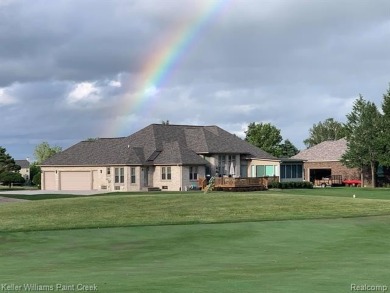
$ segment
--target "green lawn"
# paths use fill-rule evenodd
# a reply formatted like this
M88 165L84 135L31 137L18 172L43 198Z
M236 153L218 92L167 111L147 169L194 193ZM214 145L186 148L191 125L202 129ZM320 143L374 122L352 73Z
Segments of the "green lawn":
M345 219L233 223L93 229L56 231L14 232L0 233L0 272L2 283L17 284L80 284L96 285L100 292L296 292L351 292L350 284L390 285L389 278L390 255L387 250L390 237L390 216Z
M296 189L272 190L268 191L273 193L288 194L304 195L321 196L344 197L348 197L351 198L355 194L356 198L379 199L385 199L390 200L390 189L386 188L375 188L377 189L368 188L344 187L333 187L329 188L325 188L303 189Z
M146 196L124 195L71 198L13 203L0 205L0 231L23 231L115 227L151 225L174 224L219 223L252 221L323 218L333 218L380 215L390 215L390 201L370 199L298 195L257 192L255 193L218 193L214 194L190 193L162 194Z
M365 190L357 194L358 189L352 189L358 197L348 196L349 189L326 188L311 190L271 190L267 192L239 193L197 193L119 194L39 200L26 202L0 204L0 289L3 284L40 284L56 288L56 284L66 285L69 293L76 284L95 285L100 292L351 292L351 284L364 285L390 286L388 271L390 264L389 244L390 240L390 202L386 196L387 190Z

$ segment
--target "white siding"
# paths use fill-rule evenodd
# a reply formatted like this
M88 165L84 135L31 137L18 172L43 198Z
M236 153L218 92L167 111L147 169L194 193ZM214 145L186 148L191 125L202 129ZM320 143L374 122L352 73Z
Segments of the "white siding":
M97 190L99 189L99 185L100 181L99 178L99 174L97 170L93 170L95 171L92 171L92 188L93 190Z
M153 187L158 187L162 189L164 191L178 191L183 189L182 184L182 166L156 166L154 170L153 177ZM162 167L171 167L171 179L162 179Z

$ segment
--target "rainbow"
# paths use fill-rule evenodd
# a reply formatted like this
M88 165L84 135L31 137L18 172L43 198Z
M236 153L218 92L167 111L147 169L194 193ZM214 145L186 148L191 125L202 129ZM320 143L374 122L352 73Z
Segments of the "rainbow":
M209 0L207 1L199 1L202 5L200 12L191 19L187 19L175 28L169 37L164 38L164 42L145 59L147 60L143 65L136 83L136 90L122 96L116 108L115 119L104 132L104 136L108 137L117 136L122 129L127 128L126 118L131 115L147 112L146 106L150 107L158 91L167 81L173 70L183 58L197 39L198 39L210 24L223 10L223 9L230 0Z

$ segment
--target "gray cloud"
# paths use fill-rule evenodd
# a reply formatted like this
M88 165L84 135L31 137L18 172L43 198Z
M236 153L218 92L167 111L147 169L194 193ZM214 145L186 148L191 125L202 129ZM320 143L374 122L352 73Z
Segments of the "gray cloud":
M34 145L44 140L66 147L82 139L104 135L108 125L120 124L119 135L127 135L150 123L158 123L167 119L174 123L201 124L216 124L242 136L247 124L255 121L271 122L282 130L283 137L288 138L300 148L312 124L330 117L343 121L357 95L362 94L379 105L390 80L390 41L389 1L385 0L372 1L352 0L333 1L281 0L276 1L234 0L226 1L220 12L216 13L187 48L149 98L140 96L136 91L145 90L139 79L147 64L158 58L162 48L183 24L196 18L211 2L204 0L170 0L159 2L151 0L86 0L82 1L70 0L45 1L9 0L0 2L0 115L3 127L0 137L0 143L16 158L31 156ZM124 97L137 100L133 104L141 103L142 107L121 110Z

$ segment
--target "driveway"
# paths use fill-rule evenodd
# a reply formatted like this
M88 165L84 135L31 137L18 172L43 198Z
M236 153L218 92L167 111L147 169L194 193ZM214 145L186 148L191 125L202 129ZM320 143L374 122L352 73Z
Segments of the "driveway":
M1 197L0 195L0 204L4 203L13 202L21 202L26 201L28 200L18 199L13 198Z
M50 194L63 194L84 195L90 195L107 193L107 191L82 191L78 190L74 191L53 191L33 190L16 190L14 191L0 191L0 200L0 204L4 203L15 202L28 202L29 200L10 198L5 197L1 196L3 194L16 194L29 195Z
M56 191L38 190L17 190L13 191L0 191L0 198L2 194L17 194L30 195L49 194L65 194L84 195L90 195L108 193L108 191L96 191L98 190L92 191L82 191L78 190L72 191Z

